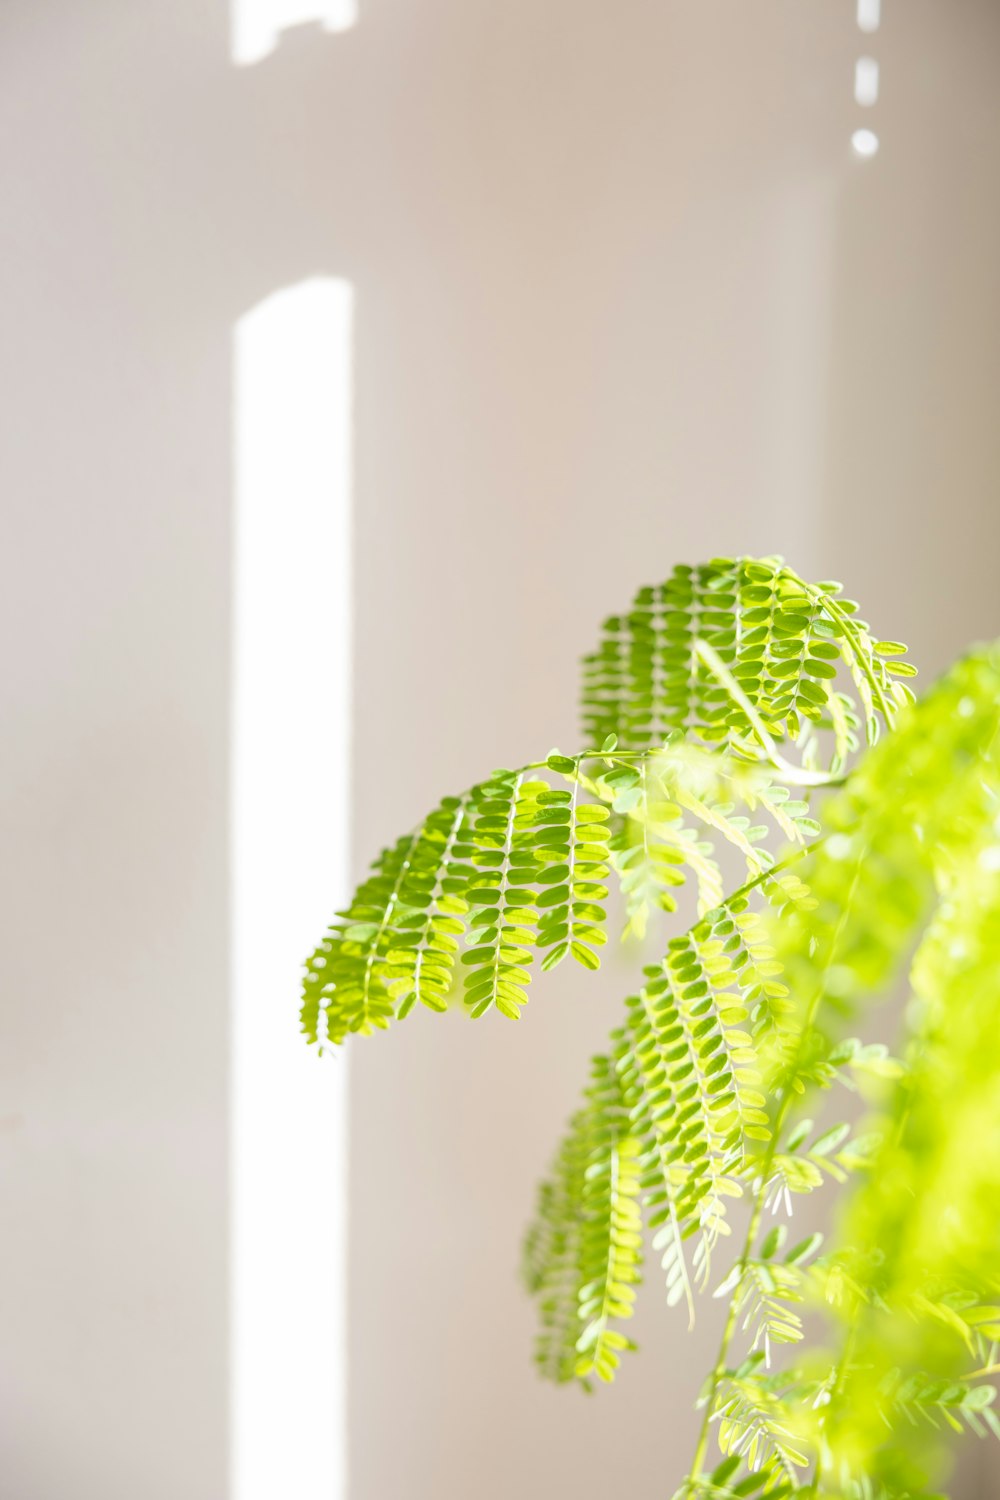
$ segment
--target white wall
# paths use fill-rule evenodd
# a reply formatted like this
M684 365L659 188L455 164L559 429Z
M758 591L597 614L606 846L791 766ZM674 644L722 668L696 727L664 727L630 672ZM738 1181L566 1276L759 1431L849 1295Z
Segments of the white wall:
M357 30L335 37L304 26L255 69L233 69L222 0L7 0L0 13L2 487L6 733L0 737L4 938L0 960L0 1473L13 1500L218 1500L226 1494L230 344L233 321L268 292L316 272L349 278L356 293L355 865L448 790L574 736L574 663L601 617L674 562L720 551L783 549L803 568L846 578L887 633L908 638L934 667L971 635L997 633L999 252L1000 14L992 0L884 0L879 157L863 165L849 156L856 35L850 0L503 0L362 0ZM692 1346L647 1289L643 1357L597 1402L539 1388L527 1362L532 1319L515 1283L519 1231L540 1172L626 980L556 975L519 1026L420 1020L353 1053L350 1229L352 1500L605 1496L625 1468L649 1494L667 1488L690 1452L689 1401L706 1359L707 1329Z

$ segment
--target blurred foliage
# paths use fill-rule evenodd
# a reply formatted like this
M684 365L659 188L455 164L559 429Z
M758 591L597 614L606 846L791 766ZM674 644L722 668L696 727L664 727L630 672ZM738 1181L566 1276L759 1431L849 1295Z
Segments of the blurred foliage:
M652 1259L667 1302L694 1311L703 1292L728 1300L725 1334L702 1393L693 1466L677 1497L809 1496L835 1500L931 1500L947 1476L950 1444L959 1434L1000 1435L994 1404L1000 1354L1000 649L974 651L915 704L902 645L875 637L836 583L807 584L776 558L677 568L662 586L640 589L629 613L606 622L598 649L584 660L583 725L593 747L494 775L441 806L384 853L307 964L302 1015L307 1038L323 1046L383 1028L416 1006L446 1010L458 983L469 1015L520 1015L536 958L544 971L568 958L593 971L607 938L607 897L617 881L630 937L646 935L653 913L677 913L679 888L690 885L698 908L694 926L672 937L623 1008L544 1183L524 1249L524 1276L539 1308L538 1369L556 1382L612 1381L621 1366L644 1262ZM841 1192L835 1233L789 1241L786 1224L796 1198L831 1184ZM872 1004L908 974L910 997L894 1057L883 1037L862 1034L882 1015ZM862 1091L871 1115L860 1127L827 1117L840 1087ZM724 849L736 853L744 883L726 896Z

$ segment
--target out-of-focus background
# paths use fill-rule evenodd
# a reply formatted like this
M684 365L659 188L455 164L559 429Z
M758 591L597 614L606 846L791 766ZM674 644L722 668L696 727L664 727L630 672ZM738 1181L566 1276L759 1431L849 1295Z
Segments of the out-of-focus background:
M906 640L928 674L973 638L1000 634L1000 5L988 0L487 0L13 0L0 7L0 484L4 726L0 741L0 1491L9 1500L523 1500L670 1493L692 1452L691 1404L711 1349L711 1313L692 1338L647 1287L639 1358L595 1400L540 1385L529 1362L533 1317L516 1282L519 1237L535 1186L622 990L626 971L552 976L520 1024L424 1018L320 1063L296 1039L297 963L369 856L437 801L492 768L575 745L576 659L637 584L717 553L780 551L813 577L842 577L880 633ZM996 1496L998 1459L984 1448L967 1462L962 1500Z

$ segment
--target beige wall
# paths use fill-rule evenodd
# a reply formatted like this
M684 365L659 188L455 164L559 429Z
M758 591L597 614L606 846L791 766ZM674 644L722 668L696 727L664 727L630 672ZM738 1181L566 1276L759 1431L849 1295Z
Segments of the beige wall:
M227 883L230 333L234 318L273 288L320 271L356 284L356 864L449 789L574 737L574 663L601 616L675 561L718 551L783 550L807 570L845 577L876 621L936 668L971 635L997 634L1000 444L994 412L1000 361L1000 12L991 0L884 0L879 157L850 158L852 61L859 48L849 0L362 0L358 30L337 38L303 27L255 70L232 69L220 0L7 0L0 12L2 494L6 733L0 737L4 940L0 966L0 1472L12 1500L218 1500L226 1493ZM555 975L520 1027L420 1020L353 1055L351 1235L351 1500L453 1500L610 1494L626 1472L650 1496L667 1490L690 1452L690 1400L706 1361L707 1325L692 1344L647 1288L642 1358L596 1402L538 1387L527 1361L532 1320L514 1280L519 1232L541 1170L627 979L613 971L604 980Z

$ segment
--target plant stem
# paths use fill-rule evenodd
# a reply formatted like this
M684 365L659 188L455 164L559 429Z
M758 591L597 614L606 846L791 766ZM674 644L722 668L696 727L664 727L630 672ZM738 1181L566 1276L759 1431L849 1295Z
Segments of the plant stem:
M705 1405L705 1410L692 1463L691 1475L694 1480L700 1477L707 1453L712 1418L719 1386L726 1371L729 1350L735 1331L738 1313L737 1293L739 1281L734 1290L715 1365L710 1378L710 1386ZM765 1199L765 1190L768 1173L774 1155L777 1133L777 1127L762 1170L761 1180L741 1254L738 1263L741 1282L758 1232Z
M773 766L786 781L806 787L828 786L835 783L828 773L795 766L780 753L777 744L765 725L760 715L717 652L706 641L696 640L694 649L696 654L745 715Z
M710 1430L719 1386L726 1371L729 1353L737 1322L737 1293L759 1229L766 1195L767 1182L788 1113L796 1097L789 1080L778 1108L770 1140L762 1162L758 1189L740 1258L737 1263L741 1276L734 1287L728 1317L724 1328L705 1403L705 1410L693 1459L688 1489L690 1494L690 1482L700 1479L707 1453ZM789 1070L792 1076L801 1059L825 990L825 981L837 951L839 939L852 907L854 895L867 849L859 849L854 877L834 933L826 959L805 1014ZM813 1482L814 1489L819 1477L818 1466Z
M829 1388L826 1410L827 1415L833 1410L837 1398L841 1392L845 1375L852 1358L857 1334L857 1322L852 1322L839 1357L832 1371L833 1378ZM802 1491L803 1500L809 1497L817 1497L821 1474L821 1454L818 1452L810 1482ZM825 1431L825 1417L821 1427Z

